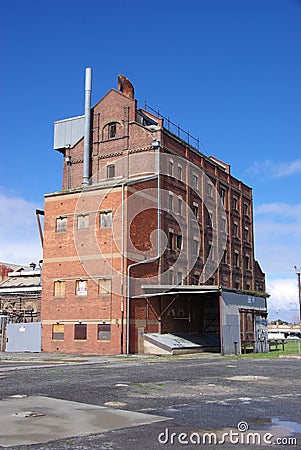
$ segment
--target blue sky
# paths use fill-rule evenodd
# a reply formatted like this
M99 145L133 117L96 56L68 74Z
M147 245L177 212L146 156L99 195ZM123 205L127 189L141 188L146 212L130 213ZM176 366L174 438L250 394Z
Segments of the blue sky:
M55 120L83 114L84 67L93 67L93 88L92 101L94 105L110 88L117 87L117 73L123 73L132 81L139 106L143 106L144 100L200 139L203 145L202 152L218 157L231 165L232 174L253 187L255 212L256 254L267 276L269 293L273 293L270 302L271 319L280 316L292 321L297 315L297 288L293 265L301 265L301 201L300 196L301 154L301 0L154 0L148 3L135 0L107 2L98 0L72 1L2 0L0 7L2 68L0 78L2 88L1 103L1 139L2 153L0 175L1 217L0 260L22 264L40 259L41 253L34 213L36 207L43 208L43 194L61 189L61 155L53 151L53 124ZM6 222L8 212L12 221Z

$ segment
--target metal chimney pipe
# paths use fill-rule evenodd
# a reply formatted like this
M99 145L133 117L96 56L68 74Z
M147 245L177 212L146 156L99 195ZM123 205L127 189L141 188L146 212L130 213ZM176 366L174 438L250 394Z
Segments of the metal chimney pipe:
M90 133L91 111L91 100L92 78L92 68L86 68L85 73L85 117L84 140L84 149L83 172L83 179L82 186L89 186L89 179L90 157Z

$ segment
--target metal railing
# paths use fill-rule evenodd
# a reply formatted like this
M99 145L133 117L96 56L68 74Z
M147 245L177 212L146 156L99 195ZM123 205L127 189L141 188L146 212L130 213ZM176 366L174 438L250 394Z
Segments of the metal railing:
M168 130L170 132L175 135L180 139L187 143L188 145L193 147L199 151L200 151L200 139L193 136L188 132L184 130L178 125L171 121L169 117L166 117L161 114L159 110L156 110L151 107L145 102L144 104L144 108L145 110L155 114L158 118L163 119L164 119L164 128Z

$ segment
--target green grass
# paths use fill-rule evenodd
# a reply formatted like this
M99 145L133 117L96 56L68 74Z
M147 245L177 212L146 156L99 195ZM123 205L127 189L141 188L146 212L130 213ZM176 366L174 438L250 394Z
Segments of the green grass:
M278 349L277 351L275 345L273 345L268 353L254 353L253 354L252 349L247 349L247 353L246 354L242 354L237 357L242 358L248 357L257 358L278 358L282 356L297 355L301 356L301 353L299 355L299 347L301 352L301 341L301 340L290 340L286 340L284 346L284 352L282 349L282 344L278 345Z

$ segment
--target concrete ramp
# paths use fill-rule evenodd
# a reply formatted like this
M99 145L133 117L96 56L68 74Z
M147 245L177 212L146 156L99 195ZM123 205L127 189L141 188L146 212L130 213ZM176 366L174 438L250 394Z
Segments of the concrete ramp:
M189 353L204 352L220 352L220 348L219 339L214 336L198 334L179 334L177 335L168 333L164 334L154 333L144 333L144 352L148 354L173 354Z

